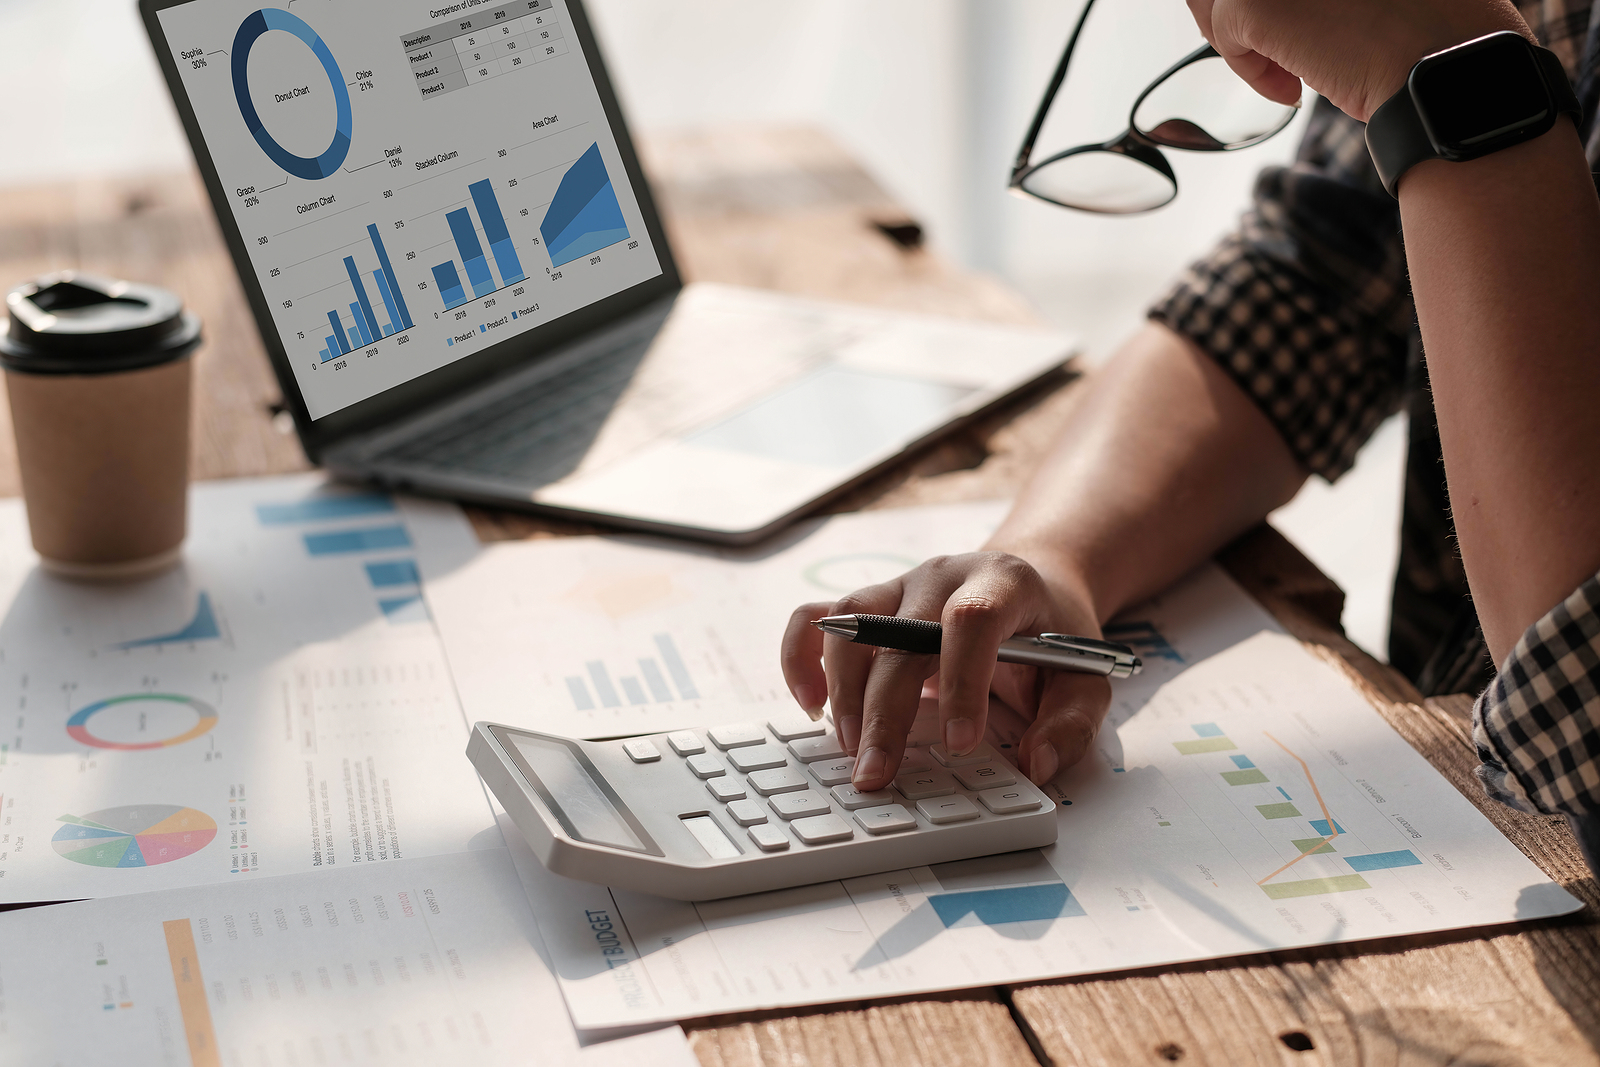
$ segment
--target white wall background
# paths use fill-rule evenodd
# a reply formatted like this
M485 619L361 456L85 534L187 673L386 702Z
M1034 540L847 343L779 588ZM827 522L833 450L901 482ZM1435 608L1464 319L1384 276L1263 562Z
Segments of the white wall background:
M1005 193L1009 164L1081 5L1075 0L814 0L804 5L741 0L590 0L589 6L630 121L644 132L739 122L807 122L828 128L923 223L935 248L968 267L999 273L1032 298L1045 316L1081 335L1091 358L1102 358L1141 321L1143 308L1171 277L1233 225L1260 166L1288 160L1298 139L1298 125L1263 146L1231 155L1170 154L1182 190L1174 205L1148 216L1109 219L1070 212ZM190 166L189 152L131 0L75 0L69 8L26 0L0 0L0 39L8 43L0 84L0 186L99 174L146 172ZM1359 471L1333 490L1314 486L1286 510L1281 523L1352 596L1346 619L1354 637L1377 653L1387 630L1387 586L1393 571L1404 433L1391 424L1363 458ZM1133 97L1152 76L1200 42L1182 0L1098 0L1041 149L1054 150L1120 133Z

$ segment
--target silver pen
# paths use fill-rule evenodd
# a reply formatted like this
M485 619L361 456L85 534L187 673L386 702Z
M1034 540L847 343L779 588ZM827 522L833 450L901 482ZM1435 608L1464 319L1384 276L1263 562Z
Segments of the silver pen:
M1139 674L1143 662L1125 645L1072 635L1046 633L1035 636L1014 636L1003 641L996 655L999 661L1123 678ZM939 654L942 642L942 625L932 621L861 614L826 617L814 621L813 625L827 634L856 643L926 654Z

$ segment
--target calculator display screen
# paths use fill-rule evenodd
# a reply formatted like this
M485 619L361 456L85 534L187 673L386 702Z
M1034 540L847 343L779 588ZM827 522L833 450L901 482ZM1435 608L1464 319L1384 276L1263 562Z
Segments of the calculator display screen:
M541 790L541 798L557 817L571 836L590 843L637 851L652 851L629 824L628 820L590 769L569 746L560 741L531 735L508 732L503 736L512 743Z

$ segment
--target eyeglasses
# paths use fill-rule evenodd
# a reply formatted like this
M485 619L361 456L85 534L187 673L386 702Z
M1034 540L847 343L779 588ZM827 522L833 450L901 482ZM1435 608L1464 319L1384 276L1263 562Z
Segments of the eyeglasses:
M1031 165L1030 158L1045 120L1066 76L1068 66L1094 1L1087 0L1027 133L1012 171L1009 188L1059 206L1103 214L1130 214L1154 210L1172 202L1178 191L1177 179L1161 147L1202 152L1233 151L1261 143L1286 128L1299 108L1267 100L1234 74L1210 44L1198 48L1166 70L1141 92L1131 108L1128 130L1109 141L1070 148Z

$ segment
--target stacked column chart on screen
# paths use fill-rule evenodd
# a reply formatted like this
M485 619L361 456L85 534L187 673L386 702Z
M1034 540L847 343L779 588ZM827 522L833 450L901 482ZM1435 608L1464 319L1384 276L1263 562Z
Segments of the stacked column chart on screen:
M417 0L330 0L310 8L259 7L260 0L192 0L161 11L159 17L210 160L281 343L313 419L326 415L659 275L661 268L565 0L516 0L496 6Z

